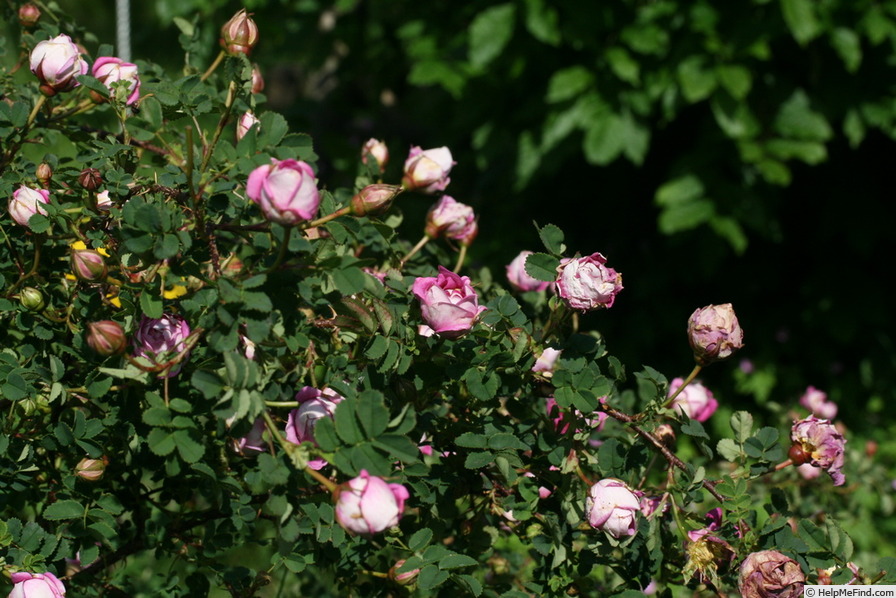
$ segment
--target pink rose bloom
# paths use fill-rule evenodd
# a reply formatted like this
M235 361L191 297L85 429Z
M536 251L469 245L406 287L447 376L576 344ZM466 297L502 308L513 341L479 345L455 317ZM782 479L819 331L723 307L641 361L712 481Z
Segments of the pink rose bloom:
M470 245L478 233L478 225L474 211L470 206L456 201L451 197L446 195L441 198L428 210L425 232L430 238L437 238L441 236L457 241L464 245Z
M540 373L546 378L551 378L553 374L556 362L563 350L560 350L546 347L538 357L535 363L531 369L532 372Z
M163 314L161 318L155 319L149 318L144 315L132 338L132 343L135 357L142 357L157 365L166 364L186 349L186 340L191 332L190 327L182 316L175 314ZM183 367L183 363L190 357L188 352L166 372L160 372L159 376L169 378L177 375Z
M823 419L812 416L804 419L794 422L791 432L791 439L794 445L791 449L791 456L796 446L801 450L805 460L803 462L825 470L831 477L835 486L842 485L845 481L845 477L841 470L844 464L844 452L846 440L833 424ZM795 464L803 464L798 462L794 459Z
M640 500L639 507L642 514L645 518L650 518L659 508L661 504L663 504L663 512L667 511L668 507L668 503L662 503L662 497L660 496L643 496Z
M704 528L697 530L692 530L687 532L688 537L691 541L695 542L704 536L712 532L720 530L722 526L723 514L721 508L717 507L709 511L706 516L707 526Z
M15 222L24 227L28 227L31 216L35 214L47 215L47 211L43 206L43 204L49 203L49 191L42 189L36 189L21 185L13 194L8 203L8 211Z
M486 308L478 305L478 297L467 276L460 276L440 266L438 277L418 277L414 282L412 291L420 303L422 317L430 328L437 334L446 338L457 338L470 330L480 315Z
M66 590L61 581L54 575L48 572L40 574L25 572L16 572L11 574L11 580L14 585L12 590L7 598L64 598Z
M521 292L532 291L541 291L546 289L550 284L550 282L539 281L528 274L525 270L525 264L527 257L533 253L532 251L523 251L506 266L506 273L508 281L513 288Z
M138 76L138 69L135 64L129 63L115 57L99 57L94 63L92 71L93 76L105 85L113 96L117 93L112 84L119 81L125 81L127 85L127 96L125 101L126 105L131 105L139 99L140 89L140 80Z
M563 412L554 397L547 397L545 404L546 412L549 418L553 420L557 433L564 434L568 431L569 425L565 420ZM608 416L604 411L597 411L593 414L597 419L587 418L578 410L574 410L574 413L577 418L583 418L586 425L592 428L592 431L601 431ZM580 432L584 430L577 429L576 432Z
M834 418L839 410L836 403L827 400L827 394L813 386L809 386L799 400L800 405L806 408L814 415L820 418L830 420Z
M59 92L68 91L80 85L75 76L84 75L88 73L88 64L82 57L78 48L67 35L61 34L54 38L39 42L32 51L30 57L30 69L40 82L40 91L47 96L52 96Z
M250 131L253 126L258 125L260 126L260 122L251 111L247 111L238 119L236 127L236 140L239 141Z
M687 416L700 422L705 422L716 411L718 404L711 391L697 381L692 381L675 399L670 407L677 412L681 410ZM679 376L671 381L668 396L672 396L681 386L684 380Z
M360 475L339 487L336 494L336 505L335 509L336 519L343 528L352 533L364 535L372 535L397 525L403 513L405 501L410 497L406 488L399 484L391 484L376 476L370 476L366 470L361 470Z
M635 535L637 528L637 514L640 509L640 503L638 497L620 480L612 478L606 478L599 481L592 486L586 501L586 512L591 526L596 529L601 529L616 538Z
M265 452L267 447L263 440L263 435L266 429L266 424L263 417L257 418L249 432L246 436L234 441L234 450L241 455L246 456L256 453Z
M698 364L705 365L728 357L743 346L743 332L739 325L737 318L730 303L719 305L710 305L696 310L690 317L688 323L688 331L689 341Z
M404 165L404 175L401 183L407 190L415 190L430 194L444 190L450 181L449 174L454 164L450 150L446 147L423 150L418 146L412 146Z
M368 157L372 157L381 174L384 171L389 159L389 153L388 148L383 141L371 138L363 145L361 153L362 164L368 164Z
M287 226L315 218L321 199L316 184L313 170L306 162L290 159L281 161L273 158L272 164L258 167L250 173L246 187L248 197L259 205L264 215L268 220Z
M286 428L286 439L296 445L306 441L318 446L317 442L314 437L314 429L319 419L326 417L333 419L336 407L345 398L330 389L319 390L315 388L306 386L296 394L295 399L301 405L296 409L292 410L289 415ZM309 461L308 466L315 470L319 470L327 464L325 460L320 458Z
M623 289L622 282L622 276L613 269L605 266L606 259L601 253L595 253L589 256L569 260L560 265L556 286L557 293L570 308L584 312L600 308L608 308L612 306L618 293Z

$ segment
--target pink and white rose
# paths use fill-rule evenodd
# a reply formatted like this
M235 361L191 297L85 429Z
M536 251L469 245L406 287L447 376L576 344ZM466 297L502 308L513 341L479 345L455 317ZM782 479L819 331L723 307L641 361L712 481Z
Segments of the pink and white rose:
M68 35L61 34L51 39L39 42L30 53L30 69L40 82L40 92L47 96L53 96L60 92L71 90L79 86L76 76L88 74L88 64L82 57L78 46L74 44Z
M300 403L299 407L291 411L288 417L286 429L286 439L296 445L306 441L319 446L314 436L314 429L320 419L326 417L333 419L336 407L345 398L330 389L319 390L315 388L306 386L296 394L295 400ZM319 470L327 464L326 460L318 458L308 462L309 467L315 470Z
M253 126L258 125L260 126L260 120L251 111L247 111L237 120L236 131L236 140L239 141L250 131Z
M592 485L586 500L586 511L590 525L596 529L601 529L616 538L635 535L637 529L637 514L640 510L640 500L633 491L629 489L625 483L615 478L605 478Z
M404 175L401 183L407 190L415 190L425 193L434 193L444 190L450 181L449 174L454 164L450 150L446 147L423 150L418 146L412 146L404 165Z
M708 388L696 381L692 381L675 399L669 406L677 412L682 411L690 418L702 422L707 421L718 407L718 402ZM672 380L667 397L675 394L684 382L683 378L679 377Z
M813 386L809 386L799 400L799 403L817 417L830 420L837 416L838 409L837 404L832 401L828 401L827 394Z
M15 222L24 227L29 227L29 221L34 214L48 215L43 205L49 203L49 191L42 189L37 189L21 185L13 194L8 203L8 211Z
M251 172L247 180L246 192L250 199L259 205L264 215L268 220L287 226L313 219L317 213L320 201L320 195L316 185L315 176L311 166L304 162L291 159L283 160L271 159L272 164L260 166Z
M534 253L527 250L519 253L506 267L506 273L509 284L516 290L522 292L544 290L552 283L538 280L528 274L525 269L525 263L528 256Z
M384 171L389 159L389 153L387 145L382 141L371 137L363 146L361 153L362 164L368 164L368 158L372 157L378 169L381 173Z
M470 245L478 233L478 223L472 207L457 201L446 195L439 199L428 211L425 229L426 236L433 238L443 237L457 241L464 245Z
M53 574L48 572L44 573L16 572L11 574L11 580L14 585L12 590L7 598L64 598L66 593L66 589L62 582Z
M403 513L405 501L409 498L409 493L405 487L399 484L389 483L377 476L372 476L365 470L361 470L359 476L339 486L336 495L335 515L339 524L349 532L362 535L372 535L397 525Z
M478 296L468 276L461 276L441 266L437 277L418 277L414 282L412 291L420 303L421 314L425 322L436 334L448 338L456 338L468 332L476 322L479 316L487 308L478 304Z
M192 331L184 318L177 314L164 314L159 318L150 318L144 315L137 329L131 338L135 357L145 358L158 367L167 364L187 349L186 341ZM172 377L178 374L189 357L188 351L177 362L172 364L167 371L161 370L159 377Z
M140 97L140 82L137 65L126 62L116 57L99 57L93 64L92 72L93 76L105 85L113 96L117 93L112 84L121 81L127 82L127 94L123 99L127 105L133 105Z
M623 288L621 274L606 266L606 259L601 253L595 253L589 256L569 260L559 266L556 288L558 294L570 308L584 312L595 309L612 307L616 296Z

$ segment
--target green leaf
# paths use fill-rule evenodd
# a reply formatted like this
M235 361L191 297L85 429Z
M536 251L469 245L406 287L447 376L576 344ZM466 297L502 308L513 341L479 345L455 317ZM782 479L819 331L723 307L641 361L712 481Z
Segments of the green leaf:
M554 46L558 45L562 39L558 25L558 14L556 8L552 6L550 1L542 0L525 0L526 8L526 26L529 32L537 39L546 44Z
M365 351L365 355L370 359L375 361L380 359L385 353L389 345L388 339L379 335L375 335L369 347Z
M730 462L734 462L739 460L742 454L740 447L733 439L726 438L719 441L716 446L717 452L725 459Z
M855 31L842 27L837 27L830 33L830 40L832 45L842 60L847 71L854 74L862 63L862 53L861 40L859 36Z
M450 554L441 559L437 565L442 569L447 569L465 567L477 565L478 561L469 556L455 553L456 554Z
M109 99L110 95L110 92L106 85L94 77L89 75L76 75L74 78L86 88L95 92L103 98Z
M753 417L748 411L737 411L731 416L730 425L735 435L735 440L739 443L743 443L752 435L753 425Z
M454 442L458 446L466 448L480 448L485 449L488 445L488 439L486 436L472 432L466 432L457 437Z
M364 440L364 436L355 416L355 400L348 398L339 403L336 408L334 415L334 421L337 434L347 445L354 445Z
M565 251L565 247L563 243L564 239L564 233L560 228L552 224L547 224L540 229L536 223L535 225L538 230L539 236L546 249L555 256L561 255Z
M793 36L800 45L805 45L821 33L821 24L816 15L815 3L811 0L781 0L781 6L784 19L788 26Z
M821 114L812 110L810 106L810 99L804 90L797 88L781 106L774 122L775 129L785 137L796 139L812 141L827 141L832 137L833 132L826 118Z
M488 448L495 450L513 449L520 450L528 450L531 448L512 434L508 433L498 433L488 437Z
M398 434L381 434L371 442L373 445L383 450L404 463L413 463L418 461L420 453L417 445L408 437ZM315 438L317 434L315 427Z
M44 518L50 520L55 520L74 519L84 517L85 509L81 504L74 500L69 499L67 500L61 500L53 503L46 508L43 513Z
M557 268L560 264L560 260L550 255L543 253L533 253L526 258L525 267L527 274L540 281L551 282L555 281L557 277Z
M194 463L200 460L205 452L205 447L193 437L197 433L193 430L178 430L174 435L174 437L179 454L184 461L188 463Z
M590 88L593 84L593 75L591 71L583 66L577 65L560 70L553 74L548 84L546 99L547 103L558 103L578 96Z
M716 87L717 81L715 73L704 65L705 56L700 55L687 58L678 65L677 72L678 80L682 94L689 103L696 103L708 97Z
M471 394L478 399L484 401L492 400L496 394L499 384L498 376L493 372L481 372L476 368L471 368L465 372L462 378Z
M220 397L223 392L224 387L224 383L218 375L212 372L197 370L191 375L191 383L193 387L200 391L205 399L211 399Z
M483 68L500 55L511 38L513 33L516 11L514 3L507 3L493 6L479 13L468 28L469 34L468 56L471 64L474 68Z
M139 301L142 312L149 318L157 319L162 317L163 312L163 304L160 298L155 297L148 292L149 291L145 289L141 292Z
M481 595L483 591L483 585L475 577L466 574L458 575L455 574L454 579L458 582L466 587L467 591L475 597L477 597ZM523 596L528 596L527 594L523 594Z
M752 75L749 69L741 65L720 65L716 70L718 80L721 84L734 98L741 99L745 98L749 92L752 86Z
M377 437L384 432L388 424L390 415L388 409L385 405L382 394L376 391L370 390L366 390L360 394L357 400L355 410L357 417L360 421L369 439Z
M424 566L421 570L417 578L417 584L420 590L427 591L432 589L444 583L449 578L449 573L432 564Z
M465 460L465 467L469 469L478 469L486 466L490 464L494 461L494 454L490 452L487 451L483 452L478 452L470 453Z
M408 541L408 548L412 551L416 552L421 550L427 546L431 541L433 537L433 533L431 529L427 528L422 528L414 533Z
M631 55L628 51L621 47L618 46L609 48L605 51L604 55L613 73L621 80L636 86L640 80L640 65Z
M150 450L157 455L162 456L166 456L172 453L177 447L177 443L174 436L175 432L160 428L153 428L147 436L147 440Z

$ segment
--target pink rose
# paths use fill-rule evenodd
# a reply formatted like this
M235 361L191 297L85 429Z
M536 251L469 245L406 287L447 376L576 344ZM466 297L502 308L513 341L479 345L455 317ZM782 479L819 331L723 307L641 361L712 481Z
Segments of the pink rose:
M131 105L139 99L140 91L140 80L138 76L138 69L135 64L129 63L115 57L99 57L94 63L92 71L93 76L105 85L113 96L117 93L112 84L121 81L127 82L127 96L125 100L126 105Z
M827 400L827 394L813 386L809 386L799 400L799 403L813 414L823 419L831 420L836 416L838 409L836 403Z
M470 206L456 201L451 197L446 195L441 198L428 210L425 232L430 238L437 238L441 236L457 241L464 245L470 245L478 233L478 225L474 211Z
M825 470L831 477L835 486L842 485L845 481L845 477L841 470L844 464L844 453L846 440L833 424L823 419L818 419L814 415L804 419L794 422L791 432L791 439L793 443L789 454L795 465L801 465L807 463Z
M508 281L513 288L521 292L532 291L541 291L546 289L550 284L550 282L539 281L528 274L525 270L525 264L527 257L533 253L532 251L521 251L506 267L506 273Z
M478 297L467 276L460 276L440 266L438 277L418 277L414 282L412 291L420 303L422 317L426 323L435 333L447 338L457 338L470 330L480 315L486 308L478 305Z
M449 174L454 164L450 150L446 147L425 150L413 145L405 162L402 184L407 190L415 190L425 193L433 193L444 190L450 181Z
M730 303L719 305L711 305L695 310L688 320L688 331L689 341L698 364L705 365L728 357L743 346L743 332L739 325L737 318Z
M234 441L233 446L234 450L241 455L248 456L251 454L265 452L267 447L263 439L263 436L266 429L266 424L263 417L258 417L247 435Z
M47 215L47 211L42 204L49 203L49 191L42 189L36 189L21 185L14 193L8 204L8 209L11 216L15 222L24 227L28 227L31 216L35 214Z
M383 141L371 138L363 145L361 153L362 164L368 164L368 157L372 157L375 164L381 173L384 171L389 159L389 153L388 148Z
M340 486L337 491L335 512L337 520L341 526L351 533L370 535L380 532L397 525L403 513L405 501L410 497L406 488L399 484L391 484L376 476L370 476L366 470L361 470L360 475Z
M718 403L710 390L698 382L692 381L675 399L669 407L677 412L683 411L685 415L700 422L706 421L717 409ZM672 396L681 386L684 380L679 377L672 380L667 396Z
M236 127L236 140L239 141L250 131L253 126L258 125L260 126L260 122L251 111L247 111L238 119Z
M637 528L637 514L640 510L640 503L638 497L620 480L612 478L606 478L599 481L592 486L586 501L586 512L591 526L596 529L601 529L616 538L635 535Z
M556 289L558 294L570 308L584 312L594 309L612 307L616 296L623 288L622 283L622 276L613 269L605 266L606 259L601 253L595 253L589 256L569 260L559 266L559 273L556 282Z
M535 363L531 369L531 371L542 374L546 378L552 378L556 362L562 352L562 350L546 347L537 358Z
M281 161L272 158L272 164L258 167L250 173L246 187L247 196L260 206L264 215L268 220L287 226L315 218L319 206L320 198L312 168L306 162L289 159Z
M40 82L40 91L47 96L52 96L59 92L68 91L80 85L75 77L79 75L85 75L88 71L88 64L81 56L79 48L74 44L69 36L61 34L54 38L39 42L32 51L30 57L30 69Z
M141 357L146 359L157 366L167 364L187 348L186 340L190 335L191 331L190 327L182 316L175 314L163 314L160 319L149 318L144 315L132 338L132 343L135 357ZM190 357L187 351L177 363L173 364L167 372L163 371L158 375L162 377L172 377L177 375L183 367L183 363Z
M554 397L548 397L545 403L545 407L547 415L554 423L555 429L559 434L565 434L569 428L569 424L565 420L563 411L557 403ZM592 431L601 431L608 416L604 411L597 411L593 414L597 419L585 418L583 414L578 410L574 410L575 416L584 420L585 425L589 426ZM576 429L577 433L584 430Z
M16 572L11 574L11 580L14 585L12 590L7 598L64 598L66 589L62 583L56 576L49 572L43 573Z
M314 437L314 429L319 419L326 417L333 419L336 407L345 398L330 389L319 390L315 388L306 386L296 394L295 399L301 404L298 408L291 411L288 417L286 429L286 439L290 442L297 444L307 441L317 446L317 442ZM308 462L309 467L318 471L328 463L323 459L315 459Z

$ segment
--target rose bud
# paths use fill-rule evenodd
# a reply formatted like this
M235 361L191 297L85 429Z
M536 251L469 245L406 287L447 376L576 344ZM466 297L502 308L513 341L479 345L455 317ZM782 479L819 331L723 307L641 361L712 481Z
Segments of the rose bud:
M539 373L546 378L552 378L556 362L562 352L562 350L546 347L537 358L535 363L531 369L532 372Z
M286 438L290 443L299 444L306 441L318 446L314 436L314 429L319 419L326 417L333 418L337 404L345 398L330 389L319 390L315 388L306 386L296 394L295 400L300 403L299 407L290 412L286 427ZM319 470L327 464L326 460L318 458L308 462L308 466L315 470Z
M470 206L459 202L448 196L444 196L428 210L425 234L431 238L442 236L459 242L463 245L469 246L478 234L478 226L474 211Z
M77 464L75 470L77 476L87 481L94 482L100 480L104 473L107 464L105 456L101 459L84 458Z
M103 280L107 273L107 267L101 254L94 250L84 249L82 250L73 250L71 256L71 265L72 273L81 280L88 282L93 282Z
M836 416L838 409L836 403L827 400L827 394L810 385L799 399L800 404L811 412L811 414L823 419L831 420Z
M63 584L56 576L49 572L38 574L27 572L16 572L11 574L11 580L14 585L12 590L7 598L65 598L66 589Z
M263 438L264 433L266 429L266 424L263 417L258 417L247 435L233 441L233 447L236 452L243 456L248 456L255 453L265 452L266 448Z
M420 568L416 568L400 573L397 571L406 563L405 559L399 559L389 571L388 575L390 579L400 585L408 586L414 584L420 572Z
M132 342L135 356L145 358L157 366L166 365L187 349L186 339L190 336L191 330L185 319L181 316L176 314L163 314L161 318L155 319L144 316L132 338ZM158 377L172 377L178 374L189 357L188 351L177 363L173 364L167 372L163 370Z
M256 94L261 93L265 85L263 77L260 68L257 64L253 64L253 68L251 74L251 93Z
M716 411L718 404L711 391L697 381L692 381L675 399L669 407L677 412L683 412L687 417L704 423ZM671 381L667 397L675 394L684 382L683 378L678 377Z
M584 312L594 309L603 308L610 308L614 303L616 295L623 289L622 282L622 276L613 269L605 266L607 260L601 253L595 253L589 256L569 260L559 266L556 284L557 293L570 308Z
M95 191L103 184L103 179L100 171L94 168L87 168L82 170L77 179L79 185L86 190L91 191Z
M831 477L835 486L842 485L845 481L845 477L841 470L844 464L844 452L846 440L833 424L825 420L811 416L794 423L791 432L791 438L793 445L789 453L795 464L808 463L814 466L825 470ZM794 454L801 459L802 463L797 463L798 459L793 459Z
M525 270L525 265L526 259L534 252L530 251L521 251L506 267L506 273L508 281L513 288L521 292L545 290L550 284L549 282L539 281L528 274Z
M245 9L240 9L228 22L224 24L221 30L221 37L220 42L226 53L230 55L245 54L249 54L258 40L258 30L257 26Z
M258 125L260 126L260 122L251 111L246 111L239 119L236 126L236 140L239 141L250 131L253 126Z
M68 91L80 85L75 76L84 75L88 73L88 64L81 56L79 48L74 44L69 36L61 34L54 38L39 42L32 51L30 57L30 69L40 82L40 92L47 96L52 96L59 92Z
M38 6L30 2L27 2L19 8L18 15L20 25L25 28L31 28L35 26L39 20L41 15L41 12Z
M28 310L35 312L39 312L43 310L46 304L42 293L38 289L31 287L24 287L19 295L20 304Z
M445 189L450 180L448 176L454 164L450 150L446 147L424 150L417 146L412 146L404 165L404 175L401 183L405 188L431 194Z
M366 142L362 148L361 157L363 164L367 165L371 157L381 173L384 171L389 159L389 153L386 144L382 141L372 138Z
M99 57L93 64L92 72L93 76L105 85L109 90L111 95L117 97L127 105L132 105L139 99L140 91L140 82L137 65L126 62L116 57ZM126 93L122 93L112 85L120 80L127 83ZM90 94L94 101L99 103L105 101L103 97L92 90Z
M250 173L246 188L247 196L260 206L265 217L270 221L289 226L315 217L320 203L320 196L316 184L313 170L306 162L290 159L281 161L272 158L272 164L258 167Z
M406 488L399 484L391 484L379 477L369 475L366 470L361 470L359 476L339 486L336 493L335 515L339 524L349 532L364 535L372 535L397 525L403 513L405 501L410 497Z
M49 192L44 189L36 189L21 185L13 194L8 203L8 211L15 222L24 227L28 227L31 217L35 214L47 215L47 211L42 204L49 203Z
M806 579L798 563L792 559L775 550L766 550L749 554L740 566L738 585L742 598L800 598L803 594L803 590Z
M586 510L590 524L593 528L602 530L616 538L635 535L637 528L637 514L640 510L640 502L637 496L620 480L612 478L606 478L599 481L592 486L586 501Z
M351 201L352 213L357 216L381 214L390 208L393 200L404 189L398 185L378 184L372 184L366 186L354 196Z
M470 330L486 307L478 305L478 297L467 276L460 276L439 265L439 273L437 277L417 277L413 284L412 291L420 303L421 315L428 326L437 334L446 338L457 338Z
M120 324L111 320L101 320L103 321L92 322L88 324L88 328L87 343L95 352L103 356L109 356L123 353L127 344L127 339L124 330Z
M44 189L48 189L53 173L52 167L47 162L43 162L37 166L35 176L38 181Z
M689 341L694 353L695 359L699 365L707 365L715 361L724 359L743 346L743 332L739 325L737 318L730 303L719 305L710 305L696 310L690 317L688 323L688 331Z

